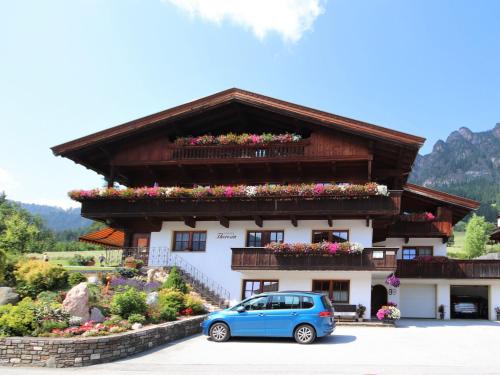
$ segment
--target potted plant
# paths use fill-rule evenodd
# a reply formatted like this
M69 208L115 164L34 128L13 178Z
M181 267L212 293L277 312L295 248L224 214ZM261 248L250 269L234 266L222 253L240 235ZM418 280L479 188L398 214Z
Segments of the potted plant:
M378 320L380 320L386 322L392 322L400 319L400 310L396 308L396 304L389 303L386 305L381 307L378 311L376 315Z
M445 307L442 303L438 308L439 318L442 320L444 320L445 312Z
M366 307L364 305L360 304L358 304L356 309L357 317L358 322L362 322L363 320L364 315L366 310Z
M496 320L499 321L500 321L500 307L496 306L498 307L495 307L496 316Z
M134 257L126 257L124 263L125 267L130 268L137 268L137 263Z
M144 261L139 259L137 260L136 261L136 268L138 269L144 266Z

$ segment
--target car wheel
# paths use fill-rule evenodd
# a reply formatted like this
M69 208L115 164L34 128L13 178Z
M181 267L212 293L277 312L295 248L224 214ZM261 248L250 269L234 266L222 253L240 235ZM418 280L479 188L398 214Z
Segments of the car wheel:
M213 341L218 342L222 342L227 341L230 337L229 327L224 323L216 323L214 324L213 324L210 330L210 336Z
M316 333L314 328L311 326L306 324L302 324L297 327L294 334L294 337L297 343L302 344L309 344L315 341L316 337Z

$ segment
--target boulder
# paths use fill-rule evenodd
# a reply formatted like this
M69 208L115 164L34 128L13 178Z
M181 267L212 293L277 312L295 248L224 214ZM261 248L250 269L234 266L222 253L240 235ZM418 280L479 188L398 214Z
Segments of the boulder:
M100 323L105 321L105 317L102 313L99 308L93 307L90 311L90 320L96 322L96 323Z
M158 292L150 292L149 294L148 292L146 299L146 303L150 306L156 306L158 303Z
M0 307L1 305L12 304L16 304L20 299L19 294L15 293L13 289L9 287L0 287Z
M82 320L82 322L87 322L90 318L88 301L89 299L89 292L87 286L88 285L84 282L75 286L67 293L66 297L63 302L63 309L71 315L80 317Z
M142 328L144 326L140 323L134 323L131 328L133 329L131 330L137 330Z
M147 271L147 281L148 283L156 281L162 283L167 279L168 275L163 269L156 268L152 268Z

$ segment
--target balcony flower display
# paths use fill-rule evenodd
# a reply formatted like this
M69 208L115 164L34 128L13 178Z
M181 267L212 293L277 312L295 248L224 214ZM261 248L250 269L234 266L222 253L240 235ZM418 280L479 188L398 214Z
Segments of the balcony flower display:
M155 198L159 199L180 198L203 199L224 198L228 199L235 198L263 198L268 197L272 198L301 197L309 198L328 197L336 199L365 198L372 196L388 196L387 186L372 182L364 184L337 184L333 183L317 184L304 184L274 185L270 184L260 185L206 186L199 186L194 188L176 187L161 187L157 186L136 188L104 188L88 190L74 190L69 193L70 198L77 201L82 201L86 199L147 199Z
M393 273L387 277L385 282L387 283L385 284L391 285L391 286L396 288L400 286L400 279Z
M363 248L359 243L343 242L339 243L326 241L319 243L289 243L271 242L264 247L273 251L275 255L288 256L313 256L317 255L326 256L334 256L340 254L358 254L362 252Z
M376 312L377 319L382 320L388 320L390 321L399 320L401 315L399 310L396 306L395 304L390 304L383 306Z
M190 136L186 137L180 137L174 140L174 144L182 146L199 146L222 145L264 145L274 143L289 143L298 142L302 139L301 135L292 133L276 134L267 133L259 134L253 134L245 133L241 134L227 133L229 134L215 136L209 135L203 135L195 137Z
M401 221L410 222L421 222L432 221L436 219L435 215L430 212L422 212L418 213L405 213L400 217Z
M421 262L424 263L428 262L433 263L443 263L448 261L449 260L448 257L444 256L436 256L428 255L424 255L422 256L418 256L413 259L413 261Z

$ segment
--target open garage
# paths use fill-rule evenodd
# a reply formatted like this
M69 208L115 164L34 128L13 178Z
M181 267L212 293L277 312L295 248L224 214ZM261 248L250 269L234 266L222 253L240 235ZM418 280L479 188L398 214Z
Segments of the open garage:
M401 316L407 318L436 318L436 286L433 284L408 284L406 285L401 285L400 298L400 306Z
M489 293L488 286L466 285L450 285L450 299L451 319L488 319L488 297Z

